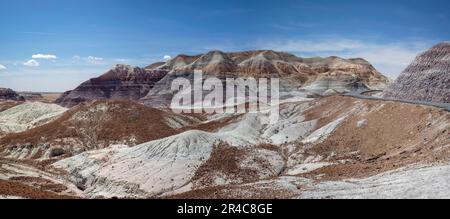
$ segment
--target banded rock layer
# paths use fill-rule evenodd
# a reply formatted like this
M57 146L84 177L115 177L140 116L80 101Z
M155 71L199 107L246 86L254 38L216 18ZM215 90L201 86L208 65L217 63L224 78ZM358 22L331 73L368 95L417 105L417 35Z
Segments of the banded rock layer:
M435 46L429 50L419 55L403 72L392 85L383 94L385 98L403 99L406 100L431 102L444 103L450 103L450 42L444 42Z
M147 96L140 100L147 105L154 106L163 104L167 105L170 101L172 94L171 89L171 82L178 77L183 77L192 80L194 70L201 70L206 78L213 76L220 78L252 77L257 78L280 78L280 92L290 96L296 92L320 95L349 92L359 90L384 89L390 80L376 70L370 63L363 59L345 59L337 57L317 58L301 58L291 54L287 53L268 50L259 50L257 51L251 51L227 53L220 51L213 51L203 54L193 56L183 55L178 56L164 64L156 63L148 67L151 70L163 70L169 72L162 80L157 83Z
M117 65L115 68L102 75L99 77L91 79L83 83L72 91L69 91L63 94L56 102L60 105L67 107L71 107L83 102L105 99L126 100L138 100L146 95L156 82L165 76L166 72L162 71L151 71L137 67L133 67L126 65Z

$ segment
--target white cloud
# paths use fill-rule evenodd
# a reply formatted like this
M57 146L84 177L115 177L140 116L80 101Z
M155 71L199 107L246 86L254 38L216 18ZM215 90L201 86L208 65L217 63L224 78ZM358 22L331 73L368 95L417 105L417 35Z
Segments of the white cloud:
M97 61L101 61L104 59L100 57L89 56L88 59L88 60Z
M8 69L4 66L4 65L0 64L0 71Z
M57 59L57 56L56 55L46 54L34 54L36 55L32 55L32 59Z
M33 59L32 59L26 62L22 64L25 66L32 67L36 67L40 66L40 63Z
M101 57L88 56L86 59L87 61L88 62L92 64L102 64L102 61L105 60Z
M418 54L423 51L432 46L434 42L413 41L405 42L390 42L386 43L368 42L360 40L346 39L321 38L323 39L308 40L273 41L268 43L258 43L257 47L263 49L270 49L288 52L295 53L301 56L340 56L346 58L363 58L367 60L376 67L379 71L388 76L396 78Z
M72 58L72 62L81 62L89 64L96 64L94 65L102 64L106 64L102 61L104 61L104 58L100 57L92 56L87 56L83 57L79 55L74 55ZM110 61L114 61L113 60L110 60ZM114 60L115 61L117 61L118 60Z
M166 55L162 58L165 60L169 60L173 58L169 55Z

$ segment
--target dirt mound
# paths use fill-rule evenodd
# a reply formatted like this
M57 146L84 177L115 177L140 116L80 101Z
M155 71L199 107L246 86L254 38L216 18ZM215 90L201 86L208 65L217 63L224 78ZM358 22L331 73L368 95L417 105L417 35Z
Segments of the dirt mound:
M54 121L42 126L21 133L8 135L0 139L0 143L4 153L11 156L18 157L36 158L58 156L78 153L87 150L104 148L112 144L126 143L128 145L134 145L169 136L176 134L176 130L168 125L165 119L171 115L162 111L146 107L137 103L129 101L94 101L96 102L81 105L73 108Z
M232 147L224 143L214 146L214 147L209 159L198 168L195 175L192 180L195 188L199 188L210 187L215 185L238 184L253 182L273 176L278 175L282 168L282 165L276 165L282 158L278 153L278 148L275 150L272 149L277 146L264 145L264 147L248 148L242 148ZM270 148L271 150L263 149L265 148Z
M425 52L419 55L404 71L397 79L388 90L384 92L383 96L387 98L391 98L408 100L444 103L450 103L450 42L445 42L437 45Z

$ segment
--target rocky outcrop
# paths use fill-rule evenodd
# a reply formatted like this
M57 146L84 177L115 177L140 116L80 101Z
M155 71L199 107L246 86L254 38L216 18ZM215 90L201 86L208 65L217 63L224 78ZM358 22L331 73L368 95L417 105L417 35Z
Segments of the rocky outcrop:
M0 88L0 101L5 100L23 101L25 100L24 97L21 96L14 91L10 89L6 88Z
M450 42L444 42L435 46L429 50L419 55L403 72L389 88L382 94L386 98L401 99L415 101L419 101L443 103L450 103Z
M272 77L276 76L283 77L294 77L300 80L304 83L314 81L318 78L336 78L346 76L352 77L370 87L388 83L388 79L375 69L370 63L363 59L345 59L337 57L319 58L301 58L291 54L287 53L268 50L260 50L256 51L251 51L231 53L226 53L219 51L213 51L200 55L193 56L181 55L176 57L163 65L157 64L155 69L162 69L174 72L181 73L191 72L195 70L201 70L206 74L220 75L221 74L232 74L237 76Z
M83 83L74 90L64 93L60 98L56 100L56 103L66 107L71 107L83 102L102 99L116 99L137 100L145 96L153 86L157 82L165 76L167 72L163 70L150 70L124 65L117 65L117 66L100 77L91 79Z

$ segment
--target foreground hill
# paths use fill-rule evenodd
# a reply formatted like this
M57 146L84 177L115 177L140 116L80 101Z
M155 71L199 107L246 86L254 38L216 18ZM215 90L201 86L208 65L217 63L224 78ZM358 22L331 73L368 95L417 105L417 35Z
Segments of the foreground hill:
M25 159L51 158L76 154L84 151L103 148L115 144L125 144L131 146L173 135L179 133L175 130L190 122L177 115L175 115L154 109L145 107L140 104L129 101L96 101L92 103L83 104L73 108L58 117L57 119L46 124L23 132L7 135L0 139L0 146L3 156Z
M262 125L258 114L230 114L202 115L195 118L154 109L129 101L98 101L76 106L49 123L18 133L0 137L0 176L5 187L0 187L0 194L24 197L78 197L89 198L112 197L169 198L329 198L446 197L450 195L447 189L450 149L450 113L446 110L427 106L380 100L370 100L341 96L280 103L280 119L276 124Z
M389 98L402 99L406 100L442 103L450 103L450 42L444 42L435 46L429 50L421 54L412 62L389 88L383 93L384 97Z

